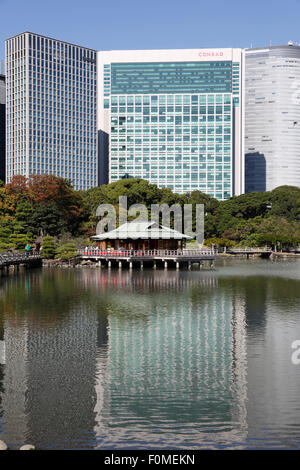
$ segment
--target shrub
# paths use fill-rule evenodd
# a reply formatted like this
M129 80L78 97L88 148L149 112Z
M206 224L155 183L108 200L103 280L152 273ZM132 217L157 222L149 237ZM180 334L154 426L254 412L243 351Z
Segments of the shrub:
M57 248L55 258L65 260L69 260L75 258L77 254L76 250L76 246L75 243L71 242L67 242L69 243L66 243Z
M46 259L52 259L55 257L56 251L56 246L54 240L54 238L50 236L44 236L42 242L42 257Z

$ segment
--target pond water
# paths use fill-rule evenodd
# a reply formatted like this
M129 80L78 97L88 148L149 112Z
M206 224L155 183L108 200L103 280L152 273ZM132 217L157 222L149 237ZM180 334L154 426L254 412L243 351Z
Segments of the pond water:
M300 448L300 365L292 363L292 343L300 338L300 261L273 261L259 260L219 260L214 270L190 271L160 270L128 271L86 268L78 269L37 269L0 279L0 438L13 448L28 442L42 449L190 449Z

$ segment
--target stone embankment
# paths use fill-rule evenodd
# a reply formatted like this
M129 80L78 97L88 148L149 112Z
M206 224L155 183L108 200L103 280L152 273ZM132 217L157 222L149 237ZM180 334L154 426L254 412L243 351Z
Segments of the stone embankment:
M82 260L78 258L77 260L76 258L69 261L61 260L43 260L43 267L50 268L72 268L93 267L98 267L96 262L94 262L90 260Z

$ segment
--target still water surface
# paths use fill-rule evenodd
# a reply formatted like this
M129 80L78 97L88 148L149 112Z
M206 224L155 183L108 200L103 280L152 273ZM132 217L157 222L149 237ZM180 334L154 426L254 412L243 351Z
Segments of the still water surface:
M300 366L292 363L292 342L300 337L300 262L275 262L259 260L220 260L214 271L134 271L102 270L89 268L68 270L38 270L0 279L0 438L14 448L28 441L43 449L127 449L278 448L300 449Z

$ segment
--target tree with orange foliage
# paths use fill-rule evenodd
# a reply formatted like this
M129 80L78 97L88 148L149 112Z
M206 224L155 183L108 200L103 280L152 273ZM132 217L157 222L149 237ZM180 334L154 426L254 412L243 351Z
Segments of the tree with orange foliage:
M32 213L28 220L22 220L34 233L41 234L59 235L62 231L66 231L72 234L77 234L83 217L82 201L82 197L80 193L75 191L69 181L54 175L48 175L31 175L28 179L25 176L17 175L13 177L11 183L7 184L5 188L8 194L15 198L17 202L16 210L18 211L18 205L26 203L32 205Z
M20 195L28 195L28 180L25 176L21 175L14 175L12 178L11 182L5 185L5 189L7 190L9 194Z

